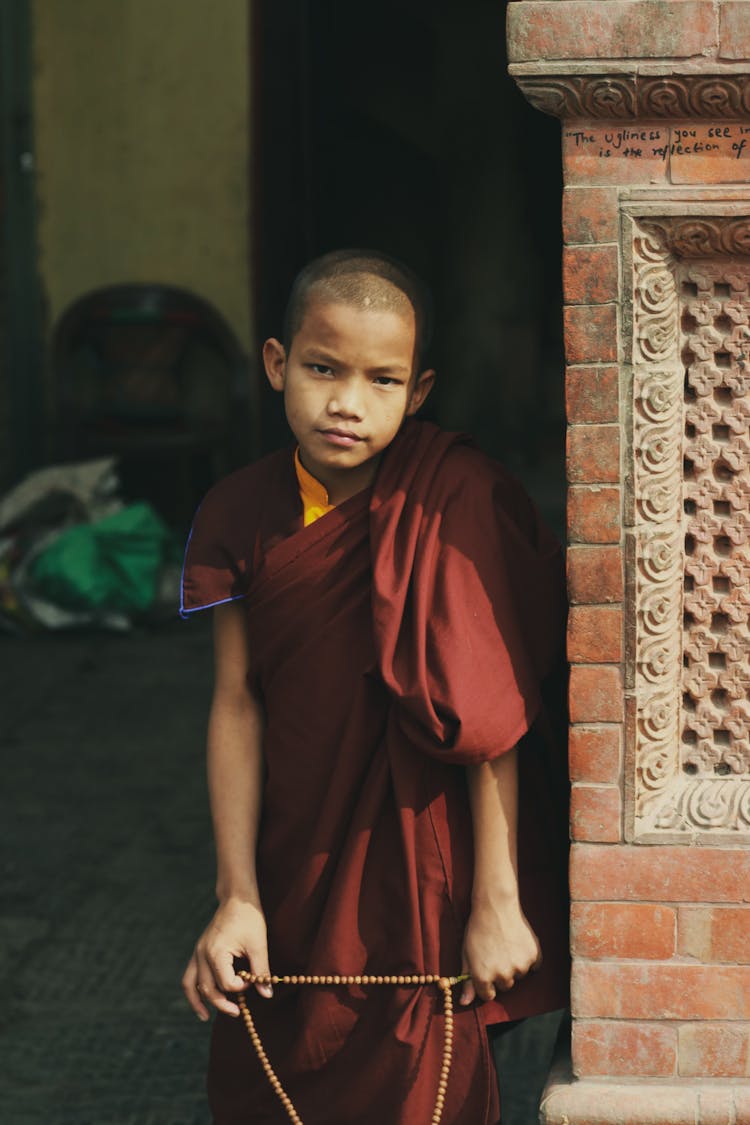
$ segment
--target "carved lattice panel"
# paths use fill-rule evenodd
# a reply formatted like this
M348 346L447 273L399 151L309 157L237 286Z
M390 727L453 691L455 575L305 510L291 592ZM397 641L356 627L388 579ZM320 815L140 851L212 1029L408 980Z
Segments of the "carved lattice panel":
M648 841L750 833L750 314L749 221L730 216L686 220L684 216L635 221L633 231L633 353L632 587L635 598L635 632L630 677L636 707L631 735L634 755L633 838Z
M682 767L688 774L704 776L742 775L750 772L750 385L750 264L705 263L683 264L679 270L685 367L684 506L686 514L682 702Z

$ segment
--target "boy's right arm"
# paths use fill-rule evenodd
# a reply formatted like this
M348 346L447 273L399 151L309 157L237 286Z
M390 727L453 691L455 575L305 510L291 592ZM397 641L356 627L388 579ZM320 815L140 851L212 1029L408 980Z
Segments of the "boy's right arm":
M204 1000L230 1015L239 1016L239 1007L223 994L243 990L247 987L232 966L235 957L246 957L253 973L269 972L265 921L257 885L255 855L261 801L263 766L263 712L261 702L249 691L246 678L249 662L248 642L242 603L233 602L214 608L215 684L208 729L208 781L217 857L217 912L197 943L181 983L189 1003L201 1020L210 1018ZM258 991L270 996L270 986L258 986Z

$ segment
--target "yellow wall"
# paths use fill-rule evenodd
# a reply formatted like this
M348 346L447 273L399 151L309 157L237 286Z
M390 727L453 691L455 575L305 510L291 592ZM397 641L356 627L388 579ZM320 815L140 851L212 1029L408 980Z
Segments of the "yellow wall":
M251 344L248 224L249 191L248 178L248 1L238 0L33 0L34 105L39 226L40 272L47 296L52 325L72 300L95 287L127 281L164 282L188 288L217 306L246 348Z

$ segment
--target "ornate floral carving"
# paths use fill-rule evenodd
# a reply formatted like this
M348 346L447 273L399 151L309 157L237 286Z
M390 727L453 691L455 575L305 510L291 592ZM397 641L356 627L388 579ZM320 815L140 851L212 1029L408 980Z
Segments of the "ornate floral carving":
M750 833L750 784L728 780L724 781L700 781L696 783L682 782L675 787L653 821L653 828L664 831L685 831L687 827L694 831L709 833L732 831L742 833Z
M636 663L637 728L636 753L638 807L668 786L675 773L673 748L679 727L679 702L673 670L680 660L681 634L681 569L682 545L679 488L681 461L681 402L683 377L678 348L678 297L675 279L676 260L671 257L658 226L641 224L634 242L635 276L633 350L635 400L633 447L635 451L636 541L635 583L637 620Z
M638 282L634 362L661 364L671 359L676 363L677 327L677 295L673 273L673 263L670 256L665 254L662 232L656 227L644 227L636 244ZM671 387L662 388L662 394L668 393L672 402ZM672 404L676 409L676 398ZM661 416L654 421L662 421Z
M609 119L629 118L634 116L637 109L635 84L631 79L615 76L582 81L579 97L585 115Z
M750 236L750 222L721 216L696 220L677 217L637 221L634 235L633 414L636 634L634 678L637 717L635 731L635 838L750 833L750 400L750 262L725 257Z
M691 111L687 86L683 79L668 76L642 80L639 84L639 104L645 114L655 117L685 117L690 115Z
M661 117L684 117L737 118L747 115L750 109L750 76L743 74L729 75L691 75L644 77L638 79L638 102L641 113L646 116Z
M634 76L557 76L526 78L517 78L518 82L528 101L540 111L563 118L578 117L595 117L605 119L629 119L637 116L636 88Z
M571 118L585 116L606 119L704 117L714 119L736 119L750 115L750 74L641 76L636 74L527 76L516 73L516 79L525 96L540 111L563 118Z
M702 217L662 219L653 224L660 240L672 254L682 258L705 258L724 255L750 256L750 218Z
M713 76L698 77L688 83L688 94L691 111L696 114L713 117L736 118L747 114L750 107L750 83L747 75L717 77Z
M532 106L542 112L561 118L582 116L582 108L574 79L550 77L549 79L519 79L518 83L525 96Z

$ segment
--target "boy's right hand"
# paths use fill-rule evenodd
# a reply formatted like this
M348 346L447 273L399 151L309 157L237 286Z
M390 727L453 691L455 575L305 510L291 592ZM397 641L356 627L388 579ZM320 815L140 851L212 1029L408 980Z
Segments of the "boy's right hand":
M228 899L219 906L212 920L198 941L182 979L182 986L188 1002L199 1018L204 1021L209 1020L209 1012L204 1001L213 1005L218 1010L236 1018L240 1014L238 1005L226 997L225 993L243 991L249 986L234 970L234 959L243 957L247 959L252 973L269 974L266 923L261 907L246 900ZM266 997L273 995L270 985L256 985L258 993Z

